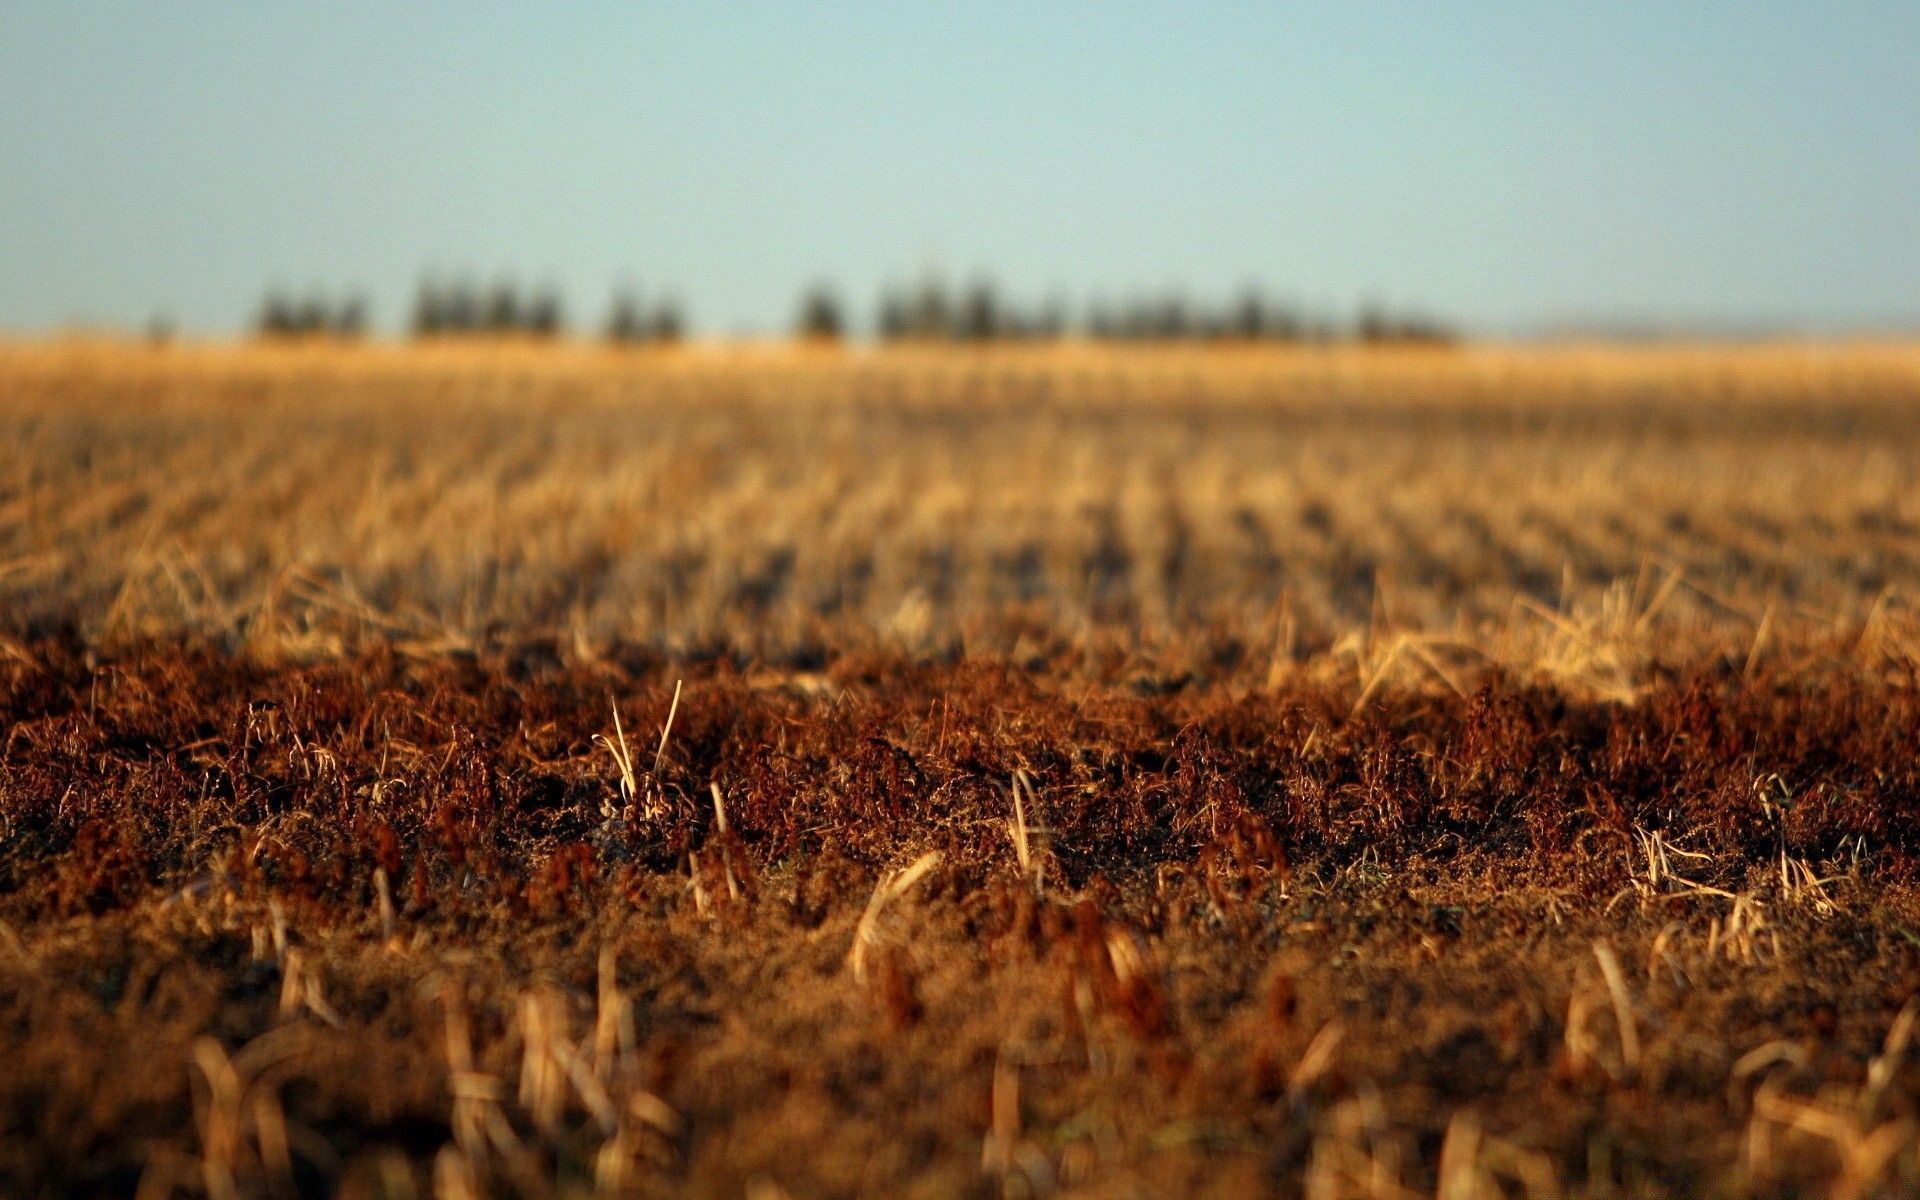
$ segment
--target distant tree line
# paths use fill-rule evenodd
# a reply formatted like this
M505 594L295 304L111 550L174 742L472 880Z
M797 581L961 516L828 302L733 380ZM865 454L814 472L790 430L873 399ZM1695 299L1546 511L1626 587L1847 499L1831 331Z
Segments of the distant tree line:
M1272 299L1259 288L1246 288L1226 303L1198 303L1177 292L1137 297L1118 305L1099 300L1088 305L1078 323L1069 318L1065 303L1056 297L1028 307L1004 299L993 283L981 281L955 291L936 279L883 290L874 324L875 336L883 341L1045 341L1075 335L1102 342L1297 342L1351 339L1369 343L1448 343L1457 337L1447 324L1417 313L1396 313L1377 305L1365 305L1349 327L1327 318L1313 318Z
M422 338L483 335L552 338L563 332L563 312L558 292L547 287L523 295L519 285L507 280L484 289L465 281L444 282L429 278L421 283L415 298L412 320L413 335Z
M875 335L882 341L926 340L964 342L1057 340L1071 332L1065 305L1055 298L1029 308L1005 299L990 281L980 281L956 290L933 278L910 287L891 286L882 290L874 323Z
M1075 319L1059 296L1028 305L1009 299L988 279L956 288L932 277L910 285L890 285L882 289L870 327L879 342L1047 342L1075 336L1110 343L1277 343L1351 340L1369 344L1446 344L1457 339L1450 325L1428 316L1367 304L1350 323L1309 315L1251 286L1221 303L1197 302L1178 292L1139 296L1118 304L1096 300ZM565 332L563 302L552 287L525 292L509 280L487 287L428 278L419 285L410 328L416 338L491 336L554 338ZM297 299L275 290L263 303L257 329L265 337L358 336L367 328L367 306L356 296L333 302L316 293ZM615 293L600 334L616 345L672 344L684 336L689 326L682 303L670 294L648 299L630 287ZM804 291L794 317L793 334L807 341L831 343L852 335L854 323L838 293L827 283L814 283Z
M686 318L680 302L669 295L648 303L633 289L628 288L616 293L604 326L604 336L609 342L619 345L654 344L670 344L680 340L686 329Z
M279 289L273 289L263 300L256 322L258 333L267 338L310 338L314 337L357 338L366 333L368 310L364 299L356 295L333 299L315 290L299 298Z

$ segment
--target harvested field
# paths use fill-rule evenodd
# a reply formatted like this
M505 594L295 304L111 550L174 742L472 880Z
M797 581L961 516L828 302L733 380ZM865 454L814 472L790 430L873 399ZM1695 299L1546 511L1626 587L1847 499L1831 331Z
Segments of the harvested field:
M1043 641L1274 661L1322 658L1355 632L1449 640L1448 655L1545 659L1541 639L1577 622L1589 641L1669 642L1681 658L1773 637L1903 616L1920 574L1920 510L1915 509L1920 355L1902 348L1687 351L1316 350L640 351L457 346L410 350L306 347L156 352L24 347L1 358L0 595L12 631L74 628L89 638L188 635L293 656L379 639L464 649L529 637L769 659L861 650L1008 654Z
M749 1196L1897 1196L1920 1191L1920 688L1919 353L1900 347L1589 350L597 350L500 346L132 349L44 344L0 352L0 1192L30 1196Z

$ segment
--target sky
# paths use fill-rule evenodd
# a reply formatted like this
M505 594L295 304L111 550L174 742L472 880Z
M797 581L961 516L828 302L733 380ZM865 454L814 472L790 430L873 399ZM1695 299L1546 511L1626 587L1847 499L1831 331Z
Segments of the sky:
M1176 288L1203 300L1254 283L1315 312L1346 313L1365 300L1442 315L1479 334L1519 336L1565 328L1793 329L1835 333L1920 330L1920 3L1861 3L1117 3L296 4L7 0L0 24L0 330L143 325L161 315L184 332L242 330L270 286L367 295L379 324L399 328L425 273L559 287L576 324L597 322L616 286L677 293L700 329L723 333L783 329L809 280L830 280L863 313L884 280L991 275L1012 296L1121 297Z

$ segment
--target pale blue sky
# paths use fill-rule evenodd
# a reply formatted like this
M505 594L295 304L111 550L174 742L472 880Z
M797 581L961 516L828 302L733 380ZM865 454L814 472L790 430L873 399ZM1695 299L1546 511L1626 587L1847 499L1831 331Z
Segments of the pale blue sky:
M364 290L383 324L398 324L425 269L560 285L578 322L597 321L618 280L674 286L704 329L782 328L805 281L834 278L865 315L879 281L938 264L957 277L990 270L1015 294L1120 295L1177 284L1206 297L1256 279L1308 306L1345 311L1364 297L1423 307L1497 334L1598 319L1820 328L1920 328L1920 3L1891 3L785 4L114 4L8 0L0 24L0 327L39 329L75 322L142 324L158 310L195 332L243 327L268 283Z

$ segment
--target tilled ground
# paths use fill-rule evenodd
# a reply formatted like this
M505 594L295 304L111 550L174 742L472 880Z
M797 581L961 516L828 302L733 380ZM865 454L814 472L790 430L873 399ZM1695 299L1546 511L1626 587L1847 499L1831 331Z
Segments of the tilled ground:
M8 1195L747 1195L1865 1196L1920 1189L1920 1070L1911 1048L1920 971L1920 693L1908 682L1708 669L1656 683L1636 705L1581 700L1494 677L1467 697L1332 687L1155 681L982 661L839 660L814 673L615 655L595 665L530 654L415 659L384 651L308 666L268 666L181 644L99 651L54 638L20 646L0 673L0 1191Z

